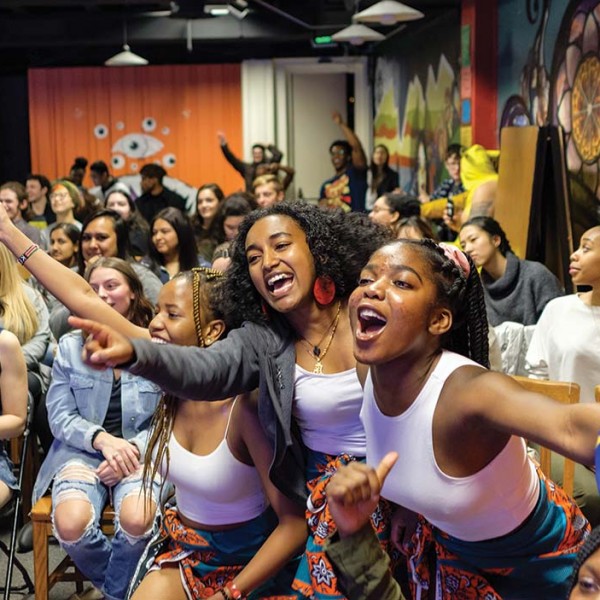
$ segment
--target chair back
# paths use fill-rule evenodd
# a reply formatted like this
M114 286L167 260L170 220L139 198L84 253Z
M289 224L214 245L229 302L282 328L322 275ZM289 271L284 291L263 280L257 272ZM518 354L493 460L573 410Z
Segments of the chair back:
M595 388L595 400L598 404L600 401L600 385L596 385Z
M531 379L521 376L513 376L513 379L517 381L522 387L529 391L546 395L559 402L566 404L574 404L579 402L580 392L580 387L577 383L540 380ZM574 461L565 457L564 460L562 487L567 494L572 497L574 484ZM540 448L540 465L543 472L548 478L551 478L551 450L542 446Z

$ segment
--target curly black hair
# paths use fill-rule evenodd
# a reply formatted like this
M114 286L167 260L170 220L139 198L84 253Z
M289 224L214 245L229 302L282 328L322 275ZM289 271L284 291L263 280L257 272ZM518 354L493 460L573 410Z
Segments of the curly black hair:
M262 299L251 281L245 249L246 238L251 227L260 220L271 215L287 216L295 221L306 234L307 243L314 259L316 276L328 276L334 281L337 298L347 298L356 285L360 271L374 251L390 240L390 234L385 230L371 221L364 213L354 213L328 212L316 206L302 202L284 202L262 209L254 211L244 219L232 247L232 263L227 272L225 287L224 311L234 323L240 324L245 321L264 323L269 319L262 308Z
M488 325L482 284L475 266L470 258L465 255L470 265L469 275L465 276L463 270L451 259L447 256L442 247L433 240L428 238L419 240L406 239L390 242L390 246L407 244L422 252L430 266L432 276L437 288L437 300L451 311L453 318L452 329L441 339L443 348L466 356L489 369L489 350Z

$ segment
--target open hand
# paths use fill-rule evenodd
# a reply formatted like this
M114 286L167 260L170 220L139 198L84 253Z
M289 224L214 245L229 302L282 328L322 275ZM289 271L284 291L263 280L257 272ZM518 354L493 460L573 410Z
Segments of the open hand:
M81 329L89 334L85 342L81 357L87 365L98 370L116 367L124 363L130 362L134 357L133 347L128 339L108 326L89 320L71 316L68 322L75 328Z
M217 130L217 135L220 145L222 145L222 146L227 144L227 140L224 132L220 130L218 132Z
M332 120L338 125L342 125L343 123L343 119L341 113L338 111L334 111L332 115Z
M327 497L329 508L341 537L345 537L361 529L368 521L379 501L381 489L386 478L398 458L397 452L389 452L375 468L360 462L352 462L340 468L332 478L327 487Z

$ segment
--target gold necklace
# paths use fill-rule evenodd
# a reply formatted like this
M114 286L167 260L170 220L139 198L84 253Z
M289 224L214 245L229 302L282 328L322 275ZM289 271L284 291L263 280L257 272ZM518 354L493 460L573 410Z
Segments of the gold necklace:
M323 374L323 366L322 362L328 352L331 345L338 326L341 309L341 302L340 300L336 314L336 315L318 344L314 345L310 343L307 339L302 336L300 338L301 343L305 345L305 349L310 356L315 359L315 365L313 369L313 373L318 374ZM319 347L328 334L331 329L331 333L328 342L323 350Z

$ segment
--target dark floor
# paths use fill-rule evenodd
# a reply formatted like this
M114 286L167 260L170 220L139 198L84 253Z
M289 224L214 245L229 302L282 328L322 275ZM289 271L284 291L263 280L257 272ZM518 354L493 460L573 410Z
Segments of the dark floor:
M50 592L49 596L50 600L76 600L74 583L58 583ZM10 596L10 600L34 599L34 596L28 594L27 590L18 591L14 590L23 584L23 579L20 572L15 567L13 570L12 592ZM50 562L50 569L56 566L65 554L57 544L50 544L49 548ZM0 539L8 545L10 540L11 524L11 518L4 518L0 520ZM16 555L26 569L34 583L33 552ZM7 557L0 550L0 585L3 589L6 575L7 563Z

